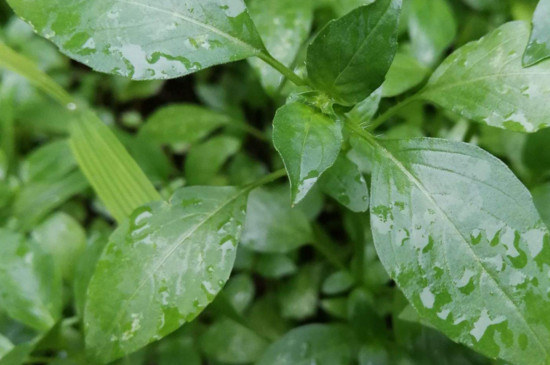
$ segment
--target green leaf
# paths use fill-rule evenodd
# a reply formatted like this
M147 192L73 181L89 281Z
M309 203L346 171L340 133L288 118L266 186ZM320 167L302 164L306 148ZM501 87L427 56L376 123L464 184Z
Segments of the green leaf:
M341 147L342 141L341 126L327 116L304 104L296 102L282 107L277 111L273 123L273 144L281 156L288 174L291 186L291 201L294 206L303 199L314 185L323 172L329 168L335 162Z
M312 324L295 328L289 332L269 347L258 362L257 365L304 365L308 364L325 365L335 365L333 364L345 365L353 363L353 348L355 340L352 333L345 326L335 325Z
M140 130L140 135L154 140L158 143L165 144L192 144L200 140L205 137L216 129L231 122L231 118L225 114L219 113L197 105L191 104L174 104L157 109Z
M267 342L250 330L243 326L229 319L223 318L210 326L200 339L200 345L205 354L217 361L229 364L243 364L255 362L261 355L267 346Z
M412 0L410 8L408 23L409 31L413 52L418 60L424 65L429 66L433 65L447 48L453 41L456 35L456 24L452 10L446 0Z
M319 182L322 190L327 194L349 209L355 212L364 212L368 209L369 203L369 198L367 185L363 176L355 164L342 154L340 154L333 166L324 173Z
M533 197L534 203L543 221L548 228L550 225L550 183L545 183L534 188L531 192Z
M546 86L550 78L550 62L543 62L527 69L523 68L521 62L521 55L526 46L529 30L527 24L518 21L504 24L478 41L469 43L456 51L443 62L435 72L420 97L426 99L475 121L496 127L525 132L532 132L550 125L550 104L546 102L550 91Z
M60 268L63 278L68 280L72 279L76 262L86 247L86 234L82 226L71 216L62 212L58 212L51 216L32 231L32 237L44 250L52 255L56 266Z
M339 294L348 290L349 290L354 283L354 279L353 278L348 271L337 271L331 275L326 278L322 285L322 293L330 295Z
M32 228L48 215L52 211L74 196L88 189L89 185L86 179L80 171L75 171L55 181L32 183L24 186L18 194L14 203L13 215L17 220L17 226L19 230L26 231Z
M56 181L71 172L77 168L77 163L72 154L67 140L59 140L47 144L35 150L25 159L20 168L20 174L23 181L28 182L38 182L40 183Z
M307 65L308 75L315 87L331 96L339 103L347 105L353 105L363 100L381 85L390 66L397 48L397 26L401 5L401 0L378 0L373 4L358 8L341 18L331 22L320 32L308 49L307 58Z
M162 79L178 77L215 65L238 60L257 55L264 51L264 47L242 0L193 0L182 3L175 3L165 0L110 0L99 3L73 1L69 3L57 0L42 0L38 3L30 0L10 0L9 3L17 14L32 25L39 34L53 41L62 52L98 71L116 74L136 79Z
M281 307L281 314L283 318L298 320L303 320L314 316L317 311L318 300L322 269L321 264L309 264L305 266L302 266L298 273L289 280L278 292L279 298L279 303Z
M413 88L421 83L426 77L428 75L429 69L419 63L415 57L411 54L409 50L400 49L396 54L392 64L386 76L386 78L382 87L382 97L393 97L401 94Z
M245 311L252 301L254 297L255 293L255 287L254 283L252 279L249 275L245 274L241 274L231 277L224 289L224 294L230 304L236 312L241 314Z
M255 251L267 253L285 253L293 250L307 243L312 240L312 231L307 217L301 209L297 208L291 208L288 193L288 186L274 188L259 188L252 191L249 197L248 202L247 214L243 230L241 241L242 245Z
M270 278L277 279L287 276L296 272L297 270L297 266L294 261L284 254L260 254L256 262L255 269L260 275L266 278Z
M533 26L529 42L524 52L522 61L524 66L531 66L541 61L550 57L550 19L547 14L550 14L550 0L540 0L533 16L532 22Z
M240 140L234 137L221 135L221 136L214 137L203 143L195 146L188 153L185 163L185 177L190 185L210 185L226 161L232 156L239 151L241 144Z
M290 0L252 0L249 6L249 10L267 49L272 56L283 64L288 67L292 66L302 45L306 40L309 34L313 19L313 0L304 0L300 1ZM284 77L272 67L257 58L253 58L248 61L259 75L264 89L271 95L275 94L281 86Z
M111 228L103 221L97 220L94 226L90 230L88 243L84 251L77 262L75 273L73 289L74 293L74 298L76 310L81 319L83 316L85 303L88 286L95 269L95 267L102 253L105 246L108 242L111 231Z
M61 312L61 279L58 271L55 267L52 258L42 250L36 243L26 240L22 234L12 232L5 229L0 229L0 282L0 307L11 317L39 331L47 331L53 326L60 316Z
M118 222L123 221L133 210L142 205L152 201L160 200L160 196L151 183L137 164L128 153L124 147L109 129L93 112L85 109L80 109L76 111L78 119L72 124L71 139L71 148L82 170L109 211Z
M376 90L364 100L354 106L353 109L346 113L346 117L354 124L365 126L370 122L378 110L379 106L382 96L383 86L382 86ZM387 76L388 78L389 72ZM387 82L387 78L385 82Z
M546 268L550 263L550 237L534 206L531 195L504 164L481 149L464 143L433 139L418 139L377 142L374 138L365 136L375 153L375 166L372 177L371 220L374 241L381 261L420 316L453 340L467 345L489 357L498 357L517 364L544 364L549 361L550 323L549 300L546 289L550 283Z
M170 337L160 343L157 349L158 353L158 365L180 365L183 359L185 359L185 365L201 365L201 358L198 352L197 345L195 344L191 335L179 336L174 338Z
M226 187L192 187L178 190L168 203L156 202L145 205L134 211L129 219L123 221L112 235L97 266L89 285L85 313L85 324L87 349L93 358L104 363L114 360L172 332L184 323L192 320L211 302L227 280L233 266L237 244L246 209L246 196L249 190Z

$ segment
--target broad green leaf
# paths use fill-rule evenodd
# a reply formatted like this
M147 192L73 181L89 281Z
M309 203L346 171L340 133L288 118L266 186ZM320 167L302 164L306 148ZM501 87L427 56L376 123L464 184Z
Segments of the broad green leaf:
M90 230L88 243L82 254L77 262L75 270L75 274L73 283L74 299L76 311L81 319L83 316L85 303L88 286L95 269L96 264L100 257L106 244L108 243L109 237L112 230L104 221L97 220Z
M346 291L350 289L354 282L354 279L348 271L337 271L325 279L322 285L322 293L330 295L339 294Z
M363 100L381 85L390 66L397 48L397 26L401 5L401 0L379 0L370 5L359 7L341 18L331 22L320 32L308 49L307 58L307 65L308 75L315 87L331 96L339 103L347 105L353 105Z
M369 205L369 198L367 185L363 176L356 165L341 153L335 163L324 173L319 182L322 190L327 194L349 209L355 212L363 212L367 210Z
M351 11L361 6L368 5L376 1L374 0L318 0L314 3L320 7L324 5L329 6L333 9L337 17L341 17L345 15Z
M82 226L71 216L63 212L59 212L52 215L33 230L31 236L42 248L46 252L50 253L54 260L55 265L60 268L63 278L67 280L71 280L74 272L75 264L85 248L86 244L86 234Z
M354 106L353 109L346 113L346 116L352 123L361 125L362 126L366 126L372 119L378 110L379 106L382 96L383 86L381 86L370 95L364 100Z
M106 363L131 352L174 331L184 323L192 320L211 302L227 280L233 266L237 244L246 209L246 196L249 190L226 187L191 187L178 190L168 203L156 202L145 205L135 210L128 220L123 221L112 235L98 263L89 285L85 313L86 344L90 355L98 361Z
M271 340L275 340L289 330L289 323L281 317L280 311L275 296L271 293L270 293L256 300L247 314L250 324L255 330L256 333L260 334L266 338Z
M178 4L167 0L107 0L100 2L89 2L50 0L42 0L38 3L30 0L8 0L18 16L30 23L39 34L55 43L62 52L98 71L116 74L136 79L162 79L178 77L215 65L238 60L257 55L264 51L264 47L242 0L193 0Z
M409 32L413 52L416 57L423 65L430 66L434 64L453 41L456 35L456 25L452 9L446 0L412 0L410 9L408 22Z
M231 305L237 313L243 313L247 308L250 304L254 297L255 293L255 287L254 283L252 279L249 275L245 274L241 274L231 277L224 289L223 293Z
M550 104L546 102L550 91L545 85L550 79L550 62L543 62L529 68L522 68L521 55L527 43L529 30L526 23L518 21L504 24L478 41L469 43L456 51L444 61L434 73L425 89L421 92L420 97L460 114L467 118L496 127L517 131L532 132L550 125Z
M251 0L249 7L250 15L254 21L267 49L273 57L286 66L291 68L302 45L306 40L309 34L313 19L313 0ZM273 68L259 59L254 58L249 61L259 75L264 89L270 94L275 94L280 87L284 77Z
M124 147L109 129L93 112L83 108L76 111L76 119L72 125L71 137L70 141L72 150L82 170L98 195L109 211L118 222L123 221L136 208L151 201L160 200L160 196L143 172Z
M397 52L384 82L382 86L382 97L393 97L401 94L413 88L421 83L426 77L428 75L429 69L419 63L417 59L407 50L402 49Z
M34 182L41 183L55 181L61 178L77 168L77 163L72 154L67 140L59 140L47 144L35 150L25 159L20 168L20 174L23 181L28 182Z
M297 266L291 258L284 254L262 254L258 256L256 261L255 270L262 276L267 278L271 278L278 279L287 276L296 272L297 270Z
M185 163L185 177L190 185L211 185L213 180L226 161L232 156L239 151L241 144L240 140L234 137L221 135L221 136L214 137L203 143L195 146L188 153Z
M550 57L550 19L548 15L550 14L550 0L540 0L533 16L532 22L533 26L529 42L524 52L522 61L524 66L530 66Z
M210 358L226 364L245 364L255 362L261 355L267 346L267 342L252 331L229 319L223 318L212 325L211 325L205 333L200 337L200 346L204 353Z
M288 193L288 186L275 188L259 188L252 191L249 197L248 202L247 214L243 230L241 241L242 245L252 250L267 253L283 253L291 251L307 243L312 240L312 231L307 217L301 209L297 208L291 208Z
M10 340L1 334L0 335L0 359L6 355L9 351L13 349L14 345L12 344Z
M281 339L270 345L256 365L304 365L308 364L325 365L347 365L353 363L354 344L355 340L352 333L346 327L338 325L312 324L296 328L285 334Z
M498 357L517 364L546 364L549 360L548 350L550 339L549 300L546 289L550 283L546 268L550 263L550 236L534 205L531 195L505 165L485 151L468 144L435 139L418 139L377 142L373 137L364 136L375 152L375 166L372 177L371 220L374 242L381 261L420 316L453 340L467 345L489 357Z
M278 292L279 298L279 302L281 309L281 314L283 318L298 320L303 320L314 316L317 311L318 300L322 269L321 264L311 264L301 267L298 273L282 286Z
M80 171L75 171L55 181L47 182L39 182L26 185L20 190L15 200L14 205L13 215L17 220L17 227L21 230L26 231L32 228L48 215L49 213L74 196L85 191L90 186Z
M205 137L216 129L231 122L231 118L224 114L210 110L200 106L191 104L174 104L157 109L153 115L149 117L140 131L140 135L152 139L161 144L191 144L196 142Z
M336 160L342 144L342 135L341 126L327 116L309 106L296 102L282 107L277 111L273 123L273 144L281 156L288 174L291 186L291 201L294 206L303 199L314 185L323 172L329 168Z
M29 241L21 234L12 232L5 229L0 229L0 282L0 308L13 318L39 331L47 331L53 326L60 316L61 312L61 279L58 271L55 267L51 256L44 252L36 243Z

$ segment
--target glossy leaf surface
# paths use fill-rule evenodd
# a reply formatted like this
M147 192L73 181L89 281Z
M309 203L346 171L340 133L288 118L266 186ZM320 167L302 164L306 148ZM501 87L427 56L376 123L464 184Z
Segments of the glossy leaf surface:
M281 156L288 174L291 186L291 197L292 205L300 202L314 185L323 172L327 169L336 161L342 142L342 136L341 127L327 116L307 105L296 102L282 107L277 111L273 123L273 144Z
M304 365L308 364L327 365L339 364L340 365L352 364L353 339L353 335L344 327L333 325L312 324L293 329L269 347L257 364L260 365Z
M359 170L357 166L346 157L340 154L333 166L324 173L320 180L320 185L323 191L330 196L349 209L355 212L363 212L367 210L369 205L369 195L367 185L365 179Z
M523 55L523 66L531 66L541 61L550 57L550 0L540 0L533 16L532 22L533 24L530 39Z
M307 65L308 75L315 87L333 97L337 102L347 105L354 104L363 100L381 85L390 66L397 48L397 24L399 17L401 5L401 0L379 0L370 5L359 7L341 18L331 22L320 32L308 49L307 58Z
M89 284L85 315L86 342L89 353L95 359L104 363L114 360L172 332L186 322L193 320L213 299L228 279L235 257L235 250L245 215L247 190L223 187L192 187L178 190L168 203L160 202L151 203L137 209L128 220L123 221L112 235L96 267L96 271Z
M35 243L27 240L22 234L12 232L5 229L0 229L0 282L0 308L13 318L39 331L47 331L53 326L61 314L61 281L60 274L55 267L52 258Z
M532 132L550 125L550 106L546 101L550 93L546 85L550 77L550 62L543 62L529 68L522 68L521 56L528 40L529 28L524 22L511 22L503 25L479 40L463 46L446 59L433 74L427 86L420 96L465 117L488 125L515 131Z
M412 0L411 3L408 22L409 31L413 52L421 64L429 66L434 64L446 49L453 41L456 35L456 25L452 11L447 0Z
M372 180L371 221L374 240L380 260L422 318L454 340L465 344L490 357L498 357L517 364L544 364L549 360L548 349L550 329L548 297L545 289L550 285L547 272L550 261L550 241L548 231L535 208L530 194L504 164L481 149L464 143L433 139L394 140L380 143L371 138L369 142L375 150L375 166Z
M309 34L313 19L313 0L304 0L300 1L290 0L251 0L249 7L250 13L269 53L275 58L286 66L291 68L302 45L306 40ZM259 75L264 89L270 94L274 94L280 88L283 77L280 73L264 62L254 57L250 62Z
M17 14L31 24L39 34L51 40L68 56L86 64L95 70L125 76L134 79L167 79L185 75L213 65L239 60L262 53L264 47L242 0L194 0L182 2L147 0L107 0L90 2L51 0L32 1L28 0L9 0L10 4Z

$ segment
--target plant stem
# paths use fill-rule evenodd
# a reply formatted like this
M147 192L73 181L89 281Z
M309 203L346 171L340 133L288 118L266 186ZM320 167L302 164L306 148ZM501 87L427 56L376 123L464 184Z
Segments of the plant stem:
M248 191L252 190L256 188L272 182L284 176L286 176L286 170L284 169L280 169L263 177L256 181L248 185L246 188Z
M298 86L308 86L308 83L283 64L277 60L267 53L263 52L258 55L258 57L275 69L289 80Z
M367 129L370 131L374 130L390 118L395 115L399 111L406 106L419 99L417 95L419 95L415 94L390 108L386 111L380 115L370 123Z

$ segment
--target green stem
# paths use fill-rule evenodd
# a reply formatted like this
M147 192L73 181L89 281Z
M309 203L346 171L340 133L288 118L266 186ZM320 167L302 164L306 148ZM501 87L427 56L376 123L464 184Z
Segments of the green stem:
M285 169L281 169L269 174L262 178L250 184L245 188L249 191L250 191L258 187L265 185L285 176L286 176L286 171Z
M370 123L367 129L371 132L377 128L390 118L399 112L401 109L415 101L419 100L418 94L415 94L390 108L386 111L380 115Z
M307 82L303 79L297 75L283 64L277 60L267 53L263 52L258 55L258 57L275 69L284 76L298 86L309 86Z

